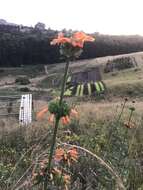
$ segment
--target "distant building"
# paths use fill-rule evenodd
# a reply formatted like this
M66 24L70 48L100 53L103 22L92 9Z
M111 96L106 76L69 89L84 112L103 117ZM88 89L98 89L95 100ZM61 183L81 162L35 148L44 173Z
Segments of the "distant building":
M66 96L82 96L86 95L90 96L91 95L95 95L93 96L99 95L104 93L106 88L104 83L103 83L99 67L96 67L88 70L75 72L70 75L69 76L67 80L65 93L63 94Z
M99 67L94 67L94 68L83 71L80 71L72 73L71 78L71 82L76 83L84 83L89 82L93 81L91 82L101 81L102 79Z

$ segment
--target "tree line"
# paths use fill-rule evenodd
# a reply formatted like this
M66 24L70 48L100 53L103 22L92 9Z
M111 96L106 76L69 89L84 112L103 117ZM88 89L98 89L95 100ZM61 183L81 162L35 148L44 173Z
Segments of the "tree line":
M50 46L50 42L59 32L54 30L36 27L35 28L16 25L2 25L1 23L0 28L0 67L9 67L13 66L13 67L25 65L40 64L50 64L62 62L64 60L61 60L57 46ZM97 57L101 57L105 56L122 54L134 52L143 51L143 37L138 35L130 36L122 36L104 35L97 33L91 34L96 38L95 42L91 43L87 43L85 44L83 53L79 59L88 59Z

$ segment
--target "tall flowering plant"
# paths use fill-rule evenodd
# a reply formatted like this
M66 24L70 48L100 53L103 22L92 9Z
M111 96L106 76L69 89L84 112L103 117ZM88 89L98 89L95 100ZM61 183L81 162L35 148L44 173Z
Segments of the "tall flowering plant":
M68 72L70 61L80 56L83 50L84 43L87 42L92 42L96 39L82 32L76 32L71 35L64 35L63 33L59 33L57 37L51 41L51 45L58 45L59 47L60 54L65 58L66 62L63 79L61 89L61 93L59 99L57 99L53 101L49 104L48 108L45 108L38 113L36 117L41 118L48 110L51 114L49 121L54 123L54 129L52 141L50 149L48 164L46 171L45 171L47 174L45 178L44 186L44 190L48 189L47 188L47 180L48 174L52 172L51 165L55 147L56 141L57 132L60 120L64 124L68 124L70 121L70 117L72 116L76 116L78 115L77 110L76 110L72 108L63 100ZM77 154L75 150L74 149L74 153Z

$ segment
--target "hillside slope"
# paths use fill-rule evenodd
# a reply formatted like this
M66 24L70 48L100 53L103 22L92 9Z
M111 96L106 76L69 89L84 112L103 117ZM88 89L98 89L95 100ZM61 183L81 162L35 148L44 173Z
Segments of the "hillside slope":
M99 66L100 68L103 80L107 87L108 91L111 96L111 100L114 97L122 97L126 96L133 97L137 97L142 98L143 90L143 52L137 52L139 53L134 53L121 55L115 56L109 56L101 58L91 59L90 60L78 61L74 63L71 64L70 69L72 72L76 71L80 71ZM110 62L114 62L114 60L120 59L123 58L130 58L133 62L134 65L135 63L135 67L127 69L121 70L116 70L112 72L106 73L104 73L104 69L106 64L110 61ZM62 65L55 65L50 71L49 69L49 73L56 73L55 76L60 72L62 73L64 65L65 64L60 64ZM46 84L49 79L48 77L47 80L42 82L46 85Z
M70 68L70 72L80 71L99 66L100 68L103 80L107 87L108 91L111 96L119 97L126 96L140 97L141 99L143 92L143 52L137 52L139 53L134 53L115 56L109 56L101 58L92 59L88 60L78 61L71 63ZM51 83L52 85L52 80L61 77L62 75L65 63L60 63L62 64L45 65L45 66L41 65L21 67L17 68L5 68L1 69L0 80L0 84L1 94L6 93L10 94L11 93L22 93L22 92L18 90L23 87L19 85L15 84L15 79L18 77L23 76L29 78L31 82L31 84L24 86L27 87L34 93L35 91L44 92L46 93L49 88L52 88ZM134 62L138 65L135 67L123 70L117 70L112 72L106 73L104 73L104 68L108 61L113 61L120 58L126 58L124 57L129 57Z
M133 59L135 59L136 63L137 61L138 66L141 66L143 63L143 52L138 52L134 53L124 54L122 55L108 56L92 59L83 60L81 61L77 61L71 64L73 65L69 66L73 69L79 68L82 69L83 65L85 70L85 66L87 68L91 67L91 68L96 66L100 66L101 67L105 65L108 61L111 61L118 58L122 58L129 57ZM56 70L63 68L63 64L59 64L61 65L53 65L55 66L54 69L58 69Z

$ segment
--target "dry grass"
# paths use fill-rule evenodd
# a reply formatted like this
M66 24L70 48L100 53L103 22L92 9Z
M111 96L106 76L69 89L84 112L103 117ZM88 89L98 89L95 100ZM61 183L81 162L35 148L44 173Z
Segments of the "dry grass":
M126 171L129 171L127 166L125 165L122 158L126 154L126 158L128 160L127 145L128 141L132 140L132 136L137 133L135 131L126 133L127 132L122 122L117 125L116 121L117 117L121 110L121 102L109 102L105 101L97 102L94 101L84 102L79 101L77 107L80 114L80 118L79 122L72 123L71 126L59 127L58 136L58 140L65 142L70 142L73 144L80 145L96 154L112 166L113 169L119 173L122 179L128 177L124 174L121 166L124 166ZM12 175L12 179L16 182L11 181L12 184L15 184L20 177L26 171L29 166L29 158L31 159L30 163L34 162L37 155L41 154L43 151L48 150L50 141L52 136L52 126L49 126L47 119L49 115L45 115L44 119L40 121L35 121L28 127L20 127L17 122L13 119L3 119L3 122L5 122L5 126L1 128L0 135L1 133L0 139L2 143L3 141L5 147L14 149L15 153L12 163L17 164L20 155L25 155L25 157L20 161L19 165ZM114 189L114 182L109 178L111 178L103 168L92 158L82 155L79 162L74 170L75 177L79 171L87 181L85 182L88 184L96 183L102 184L103 179L105 187L100 189ZM140 122L143 110L142 103L137 100L134 105L136 109L136 114L132 117ZM35 101L34 104L35 112L46 105L46 101ZM129 116L129 112L128 107L132 105L131 101L128 101L126 107L125 114L123 114L122 121L127 120ZM39 147L37 151L32 151L29 155L24 153L30 148L35 145ZM72 131L72 135L70 136L65 135L64 131L68 129ZM92 176L91 170L98 174L97 176ZM133 151L137 152L138 151L133 148ZM98 179L98 176L99 175L102 180ZM143 178L140 174L140 180ZM141 182L135 182L141 185ZM124 155L120 155L122 151ZM112 182L112 186L110 186L111 180ZM137 132L140 134L141 130ZM36 188L32 190L39 190ZM74 100L70 100L71 102ZM126 140L127 142L123 142ZM142 146L142 142L140 146ZM118 150L120 149L123 151ZM6 164L5 162L2 163ZM139 148L139 142L138 145Z
M111 101L103 100L99 102L92 101L86 102L81 102L77 103L77 108L79 113L80 119L80 124L82 125L86 123L87 123L87 119L94 122L99 121L99 120L105 122L112 121L116 119L120 112L122 103L119 99L115 99L117 100ZM41 131L45 130L47 128L48 122L48 114L46 114L42 121L36 121L36 113L46 106L48 106L48 102L47 102L43 100L36 100L35 99L34 104L33 122L31 125L31 129L29 126L28 131L38 130L41 129ZM4 117L6 118L1 118L0 123L0 134L2 134L2 131L8 131L9 133L18 128L19 128L18 119L19 118L13 117ZM135 99L131 99L126 105L126 109L123 117L124 119L128 118L129 114L129 107L134 106L136 109L134 116L135 120L138 120L141 116L143 112L143 102L137 99L133 105L132 100L134 100ZM70 99L70 103L74 100Z
M121 108L122 102L118 99L113 100L115 101L108 102L110 101L92 102L80 102L80 104L78 107L80 115L81 121L85 122L83 121L85 120L86 121L87 118L93 118L91 119L95 121L97 120L101 120L106 121L113 120L117 117L121 110ZM135 99L131 99L126 105L125 115L124 116L125 118L128 117L128 112L130 107L133 106L134 106L136 110L135 113L136 119L140 118L143 112L143 102L141 102L138 100L137 99L133 105L132 100L134 100Z

